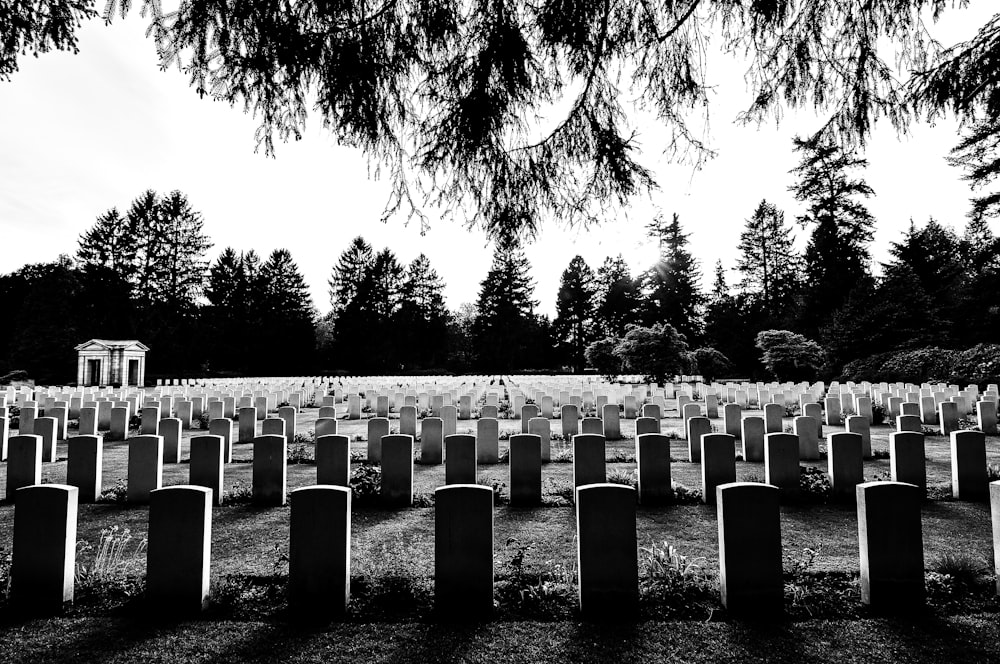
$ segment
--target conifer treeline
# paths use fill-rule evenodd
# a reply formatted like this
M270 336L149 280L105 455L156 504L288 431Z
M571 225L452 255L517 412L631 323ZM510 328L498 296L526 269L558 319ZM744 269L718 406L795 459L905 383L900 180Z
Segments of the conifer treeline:
M403 266L390 249L375 250L361 237L355 238L332 268L329 284L331 312L320 319L290 252L279 248L266 258L226 248L210 266L204 257L212 242L203 234L203 221L181 192L141 194L124 214L112 208L80 237L77 254L0 276L0 300L9 324L0 327L0 374L20 368L42 382L72 382L76 364L73 346L91 337L138 338L152 347L148 377L191 375L266 375L360 373L583 371L588 365L587 347L594 344L593 357L609 357L615 340L644 338L631 324L658 331L652 336L687 348L694 372L702 363L746 377L767 378L754 338L763 330L789 330L823 346L826 377L835 377L846 362L889 351L930 346L961 348L994 341L1000 318L1000 246L978 205L960 234L933 219L911 226L890 248L890 258L877 277L869 255L875 221L863 203L874 193L861 176L866 161L838 147L809 140L795 140L801 159L793 192L806 210L795 221L809 236L803 253L796 251L792 224L776 206L763 199L744 222L730 286L722 262L715 264L711 289L701 289L702 267L690 253L679 215L653 218L646 230L661 254L652 267L633 276L623 256L609 257L595 270L577 255L562 272L554 319L538 314L529 262L518 242L499 243L475 301L449 311L444 304L443 282L424 254Z

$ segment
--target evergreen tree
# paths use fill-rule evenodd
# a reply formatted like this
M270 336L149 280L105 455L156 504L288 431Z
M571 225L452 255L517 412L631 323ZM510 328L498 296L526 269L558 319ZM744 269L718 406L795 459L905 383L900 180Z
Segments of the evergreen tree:
M674 213L669 223L658 216L647 227L651 236L659 242L660 259L646 274L646 322L651 326L660 323L668 324L691 342L699 337L702 329L701 306L704 300L699 284L700 278L698 262L687 250L687 234L682 232L678 214Z
M596 295L597 303L594 315L595 319L596 336L613 337L624 335L627 325L636 323L641 294L638 282L633 277L623 257L619 254L616 258L608 257L597 271L596 282Z
M270 371L271 375L279 375L307 370L315 348L315 336L314 321L316 316L306 283L287 249L275 249L260 267L259 281L262 286L263 298L260 307L262 334L273 350L264 356L268 359L261 365Z
M97 218L95 224L81 235L78 242L77 259L82 269L98 270L116 277L126 282L131 282L134 273L137 248L137 237L133 230L116 208L112 208Z
M990 188L1000 174L1000 119L994 106L989 116L973 123L947 158L953 166L961 168L966 172L963 178L970 183L970 188L977 191ZM973 220L1000 217L1000 191L988 191L971 199L972 207L968 216Z
M790 188L797 200L807 204L806 212L798 217L799 224L813 229L804 257L806 277L801 325L806 332L815 333L847 299L853 289L867 284L869 277L869 256L867 245L872 239L873 218L865 206L857 198L869 198L874 192L863 179L853 177L850 172L867 166L866 160L832 142L823 139L818 135L808 139L794 138L795 151L803 155L800 164L792 170L800 180Z
M736 266L741 275L740 288L758 302L767 320L776 323L781 321L794 310L794 302L800 277L799 257L793 247L794 238L784 222L784 213L763 199L741 232L738 248L741 253Z
M369 273L374 263L374 256L371 246L359 235L351 243L341 254L329 280L330 298L333 310L338 315L347 309L358 296Z
M557 316L553 323L554 332L574 372L581 372L586 365L585 350L593 336L594 298L594 272L582 257L577 255L570 261L569 266L562 272L556 306Z
M712 291L706 306L704 339L707 346L717 350L732 362L734 370L742 376L749 377L754 375L758 367L757 358L759 354L754 345L752 334L742 333L751 329L751 312L745 297L734 297L729 291L722 262L718 260L715 267ZM734 334L734 330L741 330L740 334Z
M477 313L473 329L477 350L477 362L482 371L492 373L503 373L529 366L532 362L532 353L549 350L535 348L533 343L537 328L534 312L537 302L532 299L534 284L529 275L530 266L518 242L507 242L496 245L491 267L481 285L476 305Z
M431 266L429 259L421 254L408 265L401 287L401 304L396 317L398 342L397 347L404 367L417 367L422 368L443 367L448 358L448 336L449 314L444 304L442 280Z

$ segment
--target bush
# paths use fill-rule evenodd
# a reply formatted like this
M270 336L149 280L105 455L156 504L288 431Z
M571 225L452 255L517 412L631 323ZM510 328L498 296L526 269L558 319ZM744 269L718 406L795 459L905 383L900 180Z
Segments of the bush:
M986 384L1000 381L1000 344L981 344L965 350L953 350L931 347L882 353L846 363L841 372L841 379L846 380L880 382L933 382Z
M880 404L873 403L871 408L872 414L872 425L880 425L885 423L887 414L885 407Z
M800 466L800 479L799 483L800 495L803 499L819 502L823 502L829 499L832 491L832 486L826 473L816 467L808 466Z
M29 376L26 370L14 370L0 377L0 385L9 385L14 382L24 382L29 380Z
M735 370L730 360L722 353L714 348L708 347L704 347L696 349L693 353L697 371L693 372L701 375L706 383L710 383L717 377L730 374Z
M615 349L614 353L628 371L644 375L649 382L662 383L675 375L683 373L688 366L687 345L683 336L669 324L662 323L647 327L629 325L625 335Z
M114 485L103 490L97 500L98 503L104 503L125 504L127 501L127 483L125 479L118 479Z
M486 473L478 475L476 484L489 487L493 490L493 500L494 506L504 504L508 502L508 498L505 493L506 483Z
M349 482L352 490L352 502L362 505L375 503L379 499L381 488L381 472L380 467L374 465L362 464L353 471Z
M633 471L620 470L616 469L607 474L607 483L618 484L637 488L637 477Z
M297 444L288 447L287 454L287 464L315 464L315 460L313 452L311 448L304 444Z
M779 380L788 381L813 380L825 361L825 352L819 344L799 334L786 330L764 330L756 335L755 346L763 352L762 361L766 368Z
M251 503L253 498L252 487L241 481L236 481L229 489L224 491L223 498L223 505L246 504Z

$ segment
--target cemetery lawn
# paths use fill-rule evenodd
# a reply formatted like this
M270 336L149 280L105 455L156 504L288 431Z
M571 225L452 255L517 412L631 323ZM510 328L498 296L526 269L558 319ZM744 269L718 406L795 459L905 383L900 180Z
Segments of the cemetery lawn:
M645 588L640 621L627 626L580 624L575 613L575 514L569 500L573 463L549 463L543 468L543 507L518 510L502 504L495 509L495 568L498 608L495 622L468 626L438 625L433 616L433 490L444 482L444 466L415 466L414 481L419 507L395 510L355 506L352 516L352 609L345 621L322 627L303 625L285 614L284 575L287 571L288 507L260 509L243 503L214 507L212 530L212 606L200 620L166 623L146 618L140 590L146 562L141 543L147 528L148 508L111 503L79 506L77 563L92 567L103 531L114 530L125 544L121 562L104 581L78 584L76 603L58 618L31 620L0 610L0 662L133 661L212 662L329 661L435 662L440 661L686 661L975 662L1000 661L1000 608L988 570L993 560L989 506L950 500L950 445L945 437L928 436L926 446L929 495L922 511L925 567L935 571L948 556L976 569L958 590L947 579L928 582L930 606L918 615L899 619L874 616L860 605L857 581L859 562L855 506L805 502L782 506L781 526L786 565L786 618L766 625L740 622L726 616L717 598L718 538L715 507L692 504L637 509L639 548L663 552L672 545L687 567L679 592L664 599L654 583ZM608 444L608 473L634 471L634 421L622 420L624 440ZM691 488L701 487L700 465L687 463L686 441L673 440L673 481ZM106 442L103 481L106 489L127 475L127 443ZM236 462L226 467L226 490L250 486L251 464ZM288 489L315 484L315 466L307 463L288 466ZM0 555L10 552L14 506L0 504ZM64 483L66 446L60 443L57 462L43 465L43 481ZM163 485L186 484L187 463L164 465ZM888 479L889 460L882 458L865 461L865 479ZM763 481L763 464L738 462L738 479ZM887 450L889 426L872 427L872 449ZM479 473L506 484L508 465L482 466ZM365 437L366 423L340 421L340 434ZM299 432L311 432L318 410L304 409L298 419ZM1000 464L1000 438L987 439L988 464ZM248 461L251 445L236 444L233 459ZM664 418L663 433L680 432L679 418ZM520 422L503 420L500 433L520 431ZM458 433L475 433L475 422L458 422ZM6 467L0 463L0 496L5 490ZM181 456L186 459L191 432L185 432ZM351 450L363 454L367 443L357 440ZM649 555L640 550L640 576ZM553 456L566 444L553 441ZM559 420L552 421L552 433L560 433ZM825 434L844 428L825 427Z

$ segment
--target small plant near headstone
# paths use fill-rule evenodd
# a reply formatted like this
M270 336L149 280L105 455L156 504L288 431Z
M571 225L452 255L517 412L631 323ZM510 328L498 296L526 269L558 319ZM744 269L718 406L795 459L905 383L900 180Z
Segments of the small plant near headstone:
M573 614L576 597L576 571L553 561L546 561L540 570L529 568L526 562L534 548L514 538L508 538L503 548L508 557L501 565L501 571L495 587L496 604L501 613L506 613L530 619L567 619Z
M300 432L296 433L293 439L293 444L298 444L302 445L307 444L315 444L315 430L310 430L306 432Z
M238 480L228 489L224 492L222 505L250 504L253 499L252 487L244 482Z
M141 415L132 415L129 420L128 427L131 436L134 431L134 435L138 435L141 430L141 424L142 422Z
M926 426L921 426L921 433L926 436L940 436L942 435L940 430L932 427Z
M817 502L824 502L829 499L832 491L832 487L828 475L823 471L817 467L811 466L800 466L799 495L802 500Z
M193 420L192 424L198 426L194 427L205 431L209 430L210 426L210 415L207 411L203 411L197 419Z
M794 428L792 425L786 425L783 429L783 433L793 434L795 433Z
M287 464L315 464L315 460L313 450L308 446L304 444L295 444L288 447L287 456Z
M694 505L702 503L702 491L699 489L693 489L679 483L672 483L672 498L669 502L676 505Z
M636 475L634 471L630 471L618 469L614 469L607 473L607 483L618 484L637 488L638 483Z
M487 473L483 473L478 476L476 482L478 485L490 487L493 492L493 502L494 506L506 504L509 502L509 496L505 493L506 483Z
M785 406L784 411L784 417L794 417L798 416L800 412L800 408L798 404L794 404L790 406Z
M4 603L9 595L11 575L10 577L12 562L12 552L8 550L4 547L0 545L0 606Z
M969 418L960 418L957 423L959 430L970 430L981 431L977 420Z
M683 554L674 546L665 542L651 541L649 546L639 548L640 598L643 613L653 614L657 619L670 618L694 618L703 619L715 610L718 587L714 576L709 574L704 556L691 558Z
M354 504L367 505L376 503L379 499L381 487L381 468L375 465L367 464L362 464L352 471L349 483L352 490L352 499Z
M367 442L367 437L363 435L359 434L356 434L351 440L353 441L351 442Z
M623 449L615 448L606 456L606 461L610 463L635 463L635 456Z
M575 489L571 483L565 481L557 480L550 476L546 477L543 489L543 503L552 506L567 506L571 505L574 497Z
M975 610L975 606L983 600L995 601L995 585L992 570L992 551L988 560L983 560L965 551L947 551L930 561L929 568L925 573L925 586L928 603L938 608L951 612L957 611L967 613Z
M871 407L872 419L871 425L881 425L885 423L887 415L887 409L881 404L877 403L873 403Z
M784 592L788 615L793 618L818 617L845 618L858 613L859 581L857 573L837 571L831 572L819 572L814 569L816 559L821 551L821 546L806 548L797 554L784 554Z
M878 448L872 447L872 457L875 459L879 459L888 460L890 457L890 452L888 448Z
M745 482L760 483L764 483L764 479L756 472L748 472L742 477L741 481Z
M572 448L568 446L564 446L552 451L551 458L551 463L572 463L574 458Z
M433 492L416 492L413 497L412 506L419 508L429 508L434 507L435 503Z
M498 458L498 463L503 464L509 463L509 448L504 448L499 451Z
M97 500L98 503L127 504L127 481L120 478L111 486L104 489L101 493Z
M367 456L365 452L361 450L351 450L349 454L350 461L353 463L363 463L367 461Z
M876 472L866 481L877 482L884 482L891 481L891 473L887 470L881 470Z
M99 543L92 562L89 566L81 562L77 562L75 570L75 584L83 584L109 581L139 571L145 559L147 541L145 537L133 543L133 538L129 529L114 525L101 530ZM95 549L85 540L78 540L77 545L77 560L80 561L84 556Z

